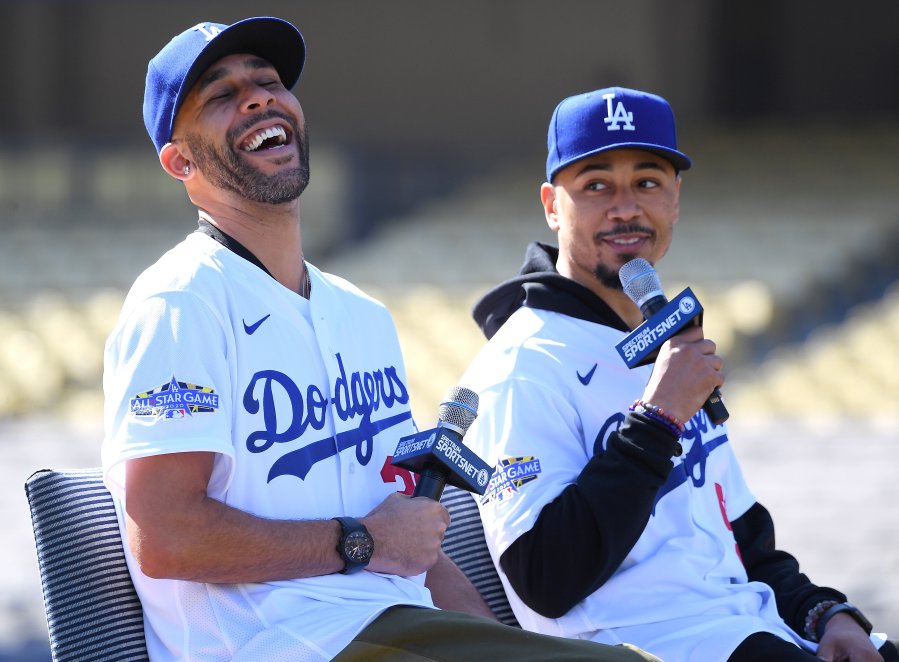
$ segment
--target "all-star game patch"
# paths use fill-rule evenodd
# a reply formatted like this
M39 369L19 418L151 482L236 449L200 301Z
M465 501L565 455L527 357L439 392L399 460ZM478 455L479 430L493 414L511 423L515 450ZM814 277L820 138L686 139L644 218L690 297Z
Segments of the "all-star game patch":
M500 460L484 494L481 498L481 503L486 504L492 501L502 501L514 495L525 484L536 479L541 471L540 460L533 456L525 456L523 457L511 457Z
M185 382L179 381L173 376L170 382L161 385L151 390L138 394L130 399L130 413L135 416L148 416L166 419L178 419L198 413L207 413L216 411L219 407L219 396L212 388Z

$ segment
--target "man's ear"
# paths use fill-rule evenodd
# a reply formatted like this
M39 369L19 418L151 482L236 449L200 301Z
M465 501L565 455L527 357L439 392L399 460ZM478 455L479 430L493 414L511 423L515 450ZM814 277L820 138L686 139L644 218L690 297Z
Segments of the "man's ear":
M182 152L179 146L174 143L168 143L160 150L159 159L163 169L172 177L181 181L185 181L191 178L194 171L194 167L188 158Z
M551 183L545 182L541 186L540 192L541 202L544 209L546 221L551 230L555 231L559 231L559 226L557 206L557 201L554 188Z
M681 178L679 173L676 180L676 188L675 192L676 194L674 208L674 218L673 222L676 223L679 218L679 204L681 184Z

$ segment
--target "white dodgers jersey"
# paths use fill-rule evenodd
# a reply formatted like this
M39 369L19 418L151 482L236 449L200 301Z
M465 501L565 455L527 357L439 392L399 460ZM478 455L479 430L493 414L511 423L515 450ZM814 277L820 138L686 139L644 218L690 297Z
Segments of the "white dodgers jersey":
M125 460L166 453L204 451L216 454L208 495L240 510L271 519L325 519L342 515L362 517L394 491L412 491L412 475L391 465L390 459L400 437L414 433L407 379L393 322L385 308L343 280L309 267L313 294L309 301L284 287L259 268L203 234L193 233L140 276L125 301L119 322L107 342L104 379L106 436L102 451L106 480L121 509L125 485ZM409 578L367 572L256 584L220 585L146 578L140 571L126 548L130 569L144 609L148 644L152 660L323 660L331 658L384 609L397 603L433 607L422 576Z
M479 504L488 544L516 616L523 628L558 636L589 639L612 644L629 642L666 660L724 660L747 635L764 630L793 641L795 637L778 616L770 587L748 580L729 524L752 507L755 500L744 481L729 442L726 427L712 425L702 410L688 422L682 440L683 450L665 484L659 489L649 523L616 572L598 589L560 618L547 618L532 610L516 595L497 561L514 541L532 528L542 509L576 479L591 458L606 451L610 436L623 424L628 407L642 395L652 367L629 370L614 349L625 334L607 326L540 309L519 308L481 351L460 383L480 394L479 415L466 436L466 443L497 470ZM560 545L559 566L567 563Z

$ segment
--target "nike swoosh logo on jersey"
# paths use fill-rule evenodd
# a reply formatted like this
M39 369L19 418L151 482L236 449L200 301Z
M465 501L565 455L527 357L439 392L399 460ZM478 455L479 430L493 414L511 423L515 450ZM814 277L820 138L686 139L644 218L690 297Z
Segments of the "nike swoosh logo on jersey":
M243 321L244 328L246 333L250 335L254 334L257 329L271 316L268 314L256 322L250 325Z
M579 371L576 371L579 381L585 386L589 385L596 370L598 364L594 364L593 368L585 375L582 376Z

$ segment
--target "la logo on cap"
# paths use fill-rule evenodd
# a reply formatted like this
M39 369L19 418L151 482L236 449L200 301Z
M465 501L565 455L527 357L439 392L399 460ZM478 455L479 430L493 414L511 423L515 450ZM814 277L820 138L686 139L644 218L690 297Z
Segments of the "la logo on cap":
M222 31L218 26L205 22L199 23L191 29L201 32L204 36L207 42L210 41Z
M607 116L604 120L608 131L617 131L622 129L618 122L624 122L623 129L627 131L634 131L635 127L633 124L633 113L626 110L622 101L618 101L613 110L613 100L615 96L614 92L602 95L607 103Z

